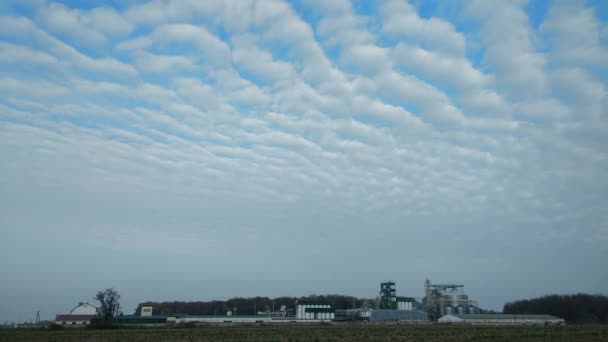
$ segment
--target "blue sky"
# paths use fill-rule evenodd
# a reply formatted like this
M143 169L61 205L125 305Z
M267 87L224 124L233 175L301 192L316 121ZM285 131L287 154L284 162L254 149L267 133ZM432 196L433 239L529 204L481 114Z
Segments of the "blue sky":
M0 6L0 176L0 303L0 321L33 319L38 309L45 319L68 310L78 301L90 301L97 290L115 286L122 294L127 313L140 301L225 299L234 296L341 293L373 298L382 280L395 279L400 295L421 297L423 280L461 282L482 307L500 309L505 301L551 293L605 292L608 236L608 126L607 121L608 7L604 1L292 1L30 1L4 1Z

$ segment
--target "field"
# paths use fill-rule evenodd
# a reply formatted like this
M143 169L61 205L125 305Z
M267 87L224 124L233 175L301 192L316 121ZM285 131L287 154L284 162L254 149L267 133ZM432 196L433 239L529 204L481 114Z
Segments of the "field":
M588 325L503 327L483 326L447 326L427 325L423 326L354 324L348 325L335 325L243 326L208 326L185 329L139 329L93 330L68 329L62 330L46 330L6 329L0 330L0 341L93 341L97 342L116 341L459 341L463 340L471 341L608 341L608 325Z

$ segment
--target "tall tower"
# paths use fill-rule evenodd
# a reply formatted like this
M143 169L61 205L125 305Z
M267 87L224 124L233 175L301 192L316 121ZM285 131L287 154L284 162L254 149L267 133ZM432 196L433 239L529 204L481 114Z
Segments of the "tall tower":
M397 300L396 295L395 282L391 281L381 283L380 294L380 308L387 310L397 310Z

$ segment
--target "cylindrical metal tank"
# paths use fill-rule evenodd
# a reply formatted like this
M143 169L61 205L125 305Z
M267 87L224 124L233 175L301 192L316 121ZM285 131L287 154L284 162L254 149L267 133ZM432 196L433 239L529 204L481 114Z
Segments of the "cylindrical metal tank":
M469 310L469 314L476 314L477 312L477 308L473 306L470 306L468 312Z
M453 312L453 310L451 306L446 306L445 309L445 314L448 315L452 314Z
M457 313L460 314L464 314L465 312L465 308L461 306L458 306L457 309Z

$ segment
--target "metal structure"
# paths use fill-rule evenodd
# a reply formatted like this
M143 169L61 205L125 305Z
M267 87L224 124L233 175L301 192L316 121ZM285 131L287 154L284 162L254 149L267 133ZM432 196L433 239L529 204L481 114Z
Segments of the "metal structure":
M432 284L429 279L426 279L425 284L425 297L423 300L423 307L430 320L435 321L440 317L451 314L477 314L479 311L477 302L469 299L468 295L465 294L463 289L465 285L459 284Z
M388 282L381 283L380 290L380 309L387 310L397 310L397 298L396 293L395 282L391 281L386 281Z

